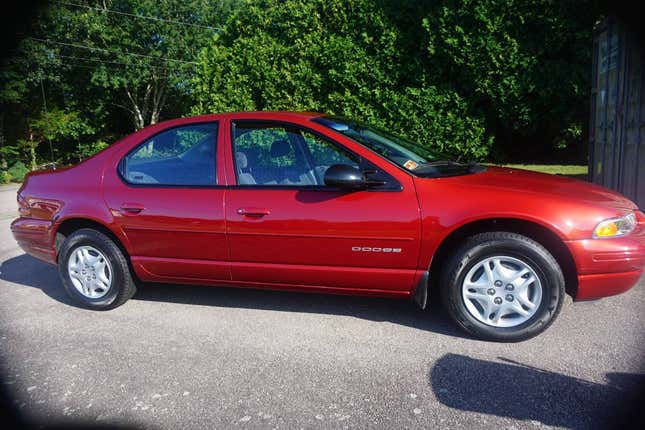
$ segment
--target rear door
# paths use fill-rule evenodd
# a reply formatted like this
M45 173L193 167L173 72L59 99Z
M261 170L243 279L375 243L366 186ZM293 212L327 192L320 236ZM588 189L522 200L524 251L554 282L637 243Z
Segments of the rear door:
M104 196L116 223L124 232L132 251L131 259L136 272L142 279L152 281L171 281L196 283L230 279L223 207L225 190L223 169L218 168L219 136L220 128L218 122L201 122L180 125L166 129L146 138L125 154L121 154L116 174L106 173L104 183Z
M420 216L412 178L392 166L372 154L359 154L339 144L319 130L297 123L238 120L231 123L233 174L229 181L234 184L227 191L225 205L233 281L250 284L269 283L307 287L403 292L411 289L416 278L420 231ZM383 181L383 185L362 191L347 192L325 186L323 180L325 171L331 164L348 164L369 172L372 179Z

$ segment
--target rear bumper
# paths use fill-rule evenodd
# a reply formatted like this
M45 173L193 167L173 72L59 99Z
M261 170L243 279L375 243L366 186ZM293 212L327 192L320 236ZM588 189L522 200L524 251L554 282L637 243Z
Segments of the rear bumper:
M645 266L645 225L640 223L635 232L623 238L603 239L591 239L572 241L568 241L567 244L573 255L576 264L578 275L578 287L575 300L590 300L618 294L628 290L637 284L643 273Z
M11 230L16 241L21 248L27 253L46 262L56 264L56 252L54 242L52 235L53 229L50 221L20 217L13 221L11 225Z

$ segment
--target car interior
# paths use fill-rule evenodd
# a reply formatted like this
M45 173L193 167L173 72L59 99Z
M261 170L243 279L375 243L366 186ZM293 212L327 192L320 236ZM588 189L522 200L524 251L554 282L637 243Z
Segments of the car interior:
M270 129L236 127L234 140L237 177L239 185L285 185L324 186L324 172L333 164L340 162L358 167L357 163L330 145L317 142L318 154L312 153L302 133L298 130L280 128ZM337 162L329 163L330 155Z
M325 186L324 177L328 168L335 164L346 164L372 172L376 179L387 180L386 176L374 169L369 163L323 139L297 128L250 124L252 125L235 127L233 143L235 156L234 162L239 185L260 186ZM119 170L124 180L131 184L187 185L204 186L216 184L216 144L217 124L200 124L166 131L154 136L131 151L120 163Z

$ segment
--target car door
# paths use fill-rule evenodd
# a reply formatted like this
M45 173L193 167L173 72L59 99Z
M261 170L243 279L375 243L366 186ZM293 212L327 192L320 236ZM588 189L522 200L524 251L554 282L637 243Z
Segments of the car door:
M416 278L420 231L420 216L412 179L403 172L391 172L397 169L383 161L373 160L376 156L363 148L363 154L350 150L329 138L324 132L301 124L265 121L237 120L231 123L230 143L232 163L230 182L234 184L227 190L225 206L233 282L250 284L270 284L328 289L388 291L401 293L410 290ZM369 172L372 179L383 183L367 190L349 192L324 186L324 172L332 164L348 164Z
M131 260L139 278L150 281L169 281L197 283L218 280L230 280L223 205L225 191L223 174L218 167L219 152L218 138L219 128L217 122L200 122L177 125L160 131L145 138L126 153L119 156L117 171L105 175L104 186L104 198L114 217L114 221L125 234L131 250Z

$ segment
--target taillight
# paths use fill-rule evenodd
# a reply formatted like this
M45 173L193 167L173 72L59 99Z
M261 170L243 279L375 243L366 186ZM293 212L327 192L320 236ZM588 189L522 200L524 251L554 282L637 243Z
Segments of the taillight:
M24 216L27 217L31 215L31 210L27 199L23 196L21 192L20 191L17 195L18 211L20 215L20 216Z

